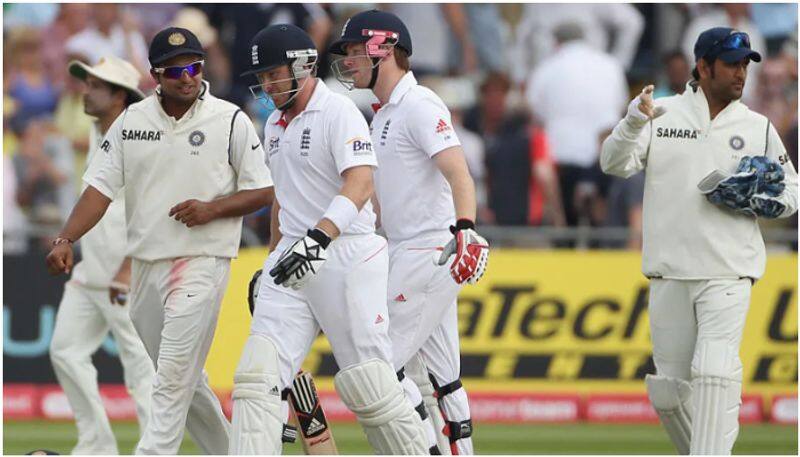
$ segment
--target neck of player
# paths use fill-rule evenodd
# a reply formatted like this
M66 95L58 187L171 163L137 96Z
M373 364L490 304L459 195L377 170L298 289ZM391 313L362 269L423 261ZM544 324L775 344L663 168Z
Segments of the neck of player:
M389 101L392 93L399 82L407 72L395 66L381 64L379 71L377 80L372 90L375 95L379 100L381 105L386 105Z
M196 98L188 102L167 96L161 96L161 103L165 113L179 121L183 116L192 106L195 102Z
M303 111L304 111L316 87L317 79L314 77L309 76L307 81L298 81L298 84L303 88L297 92L294 103L290 108L285 111L286 121L289 122Z
M734 100L728 98L722 98L716 95L708 83L704 84L701 82L700 84L707 101L709 109L710 119L712 120L726 107Z
M109 110L109 112L99 117L98 121L100 132L104 137L110 127L119 115L124 111L125 107L124 107L114 108Z

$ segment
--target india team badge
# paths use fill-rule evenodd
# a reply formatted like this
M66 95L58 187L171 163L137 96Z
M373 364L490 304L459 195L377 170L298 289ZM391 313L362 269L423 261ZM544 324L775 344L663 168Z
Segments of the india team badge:
M741 150L744 146L745 143L743 138L741 136L735 135L731 137L729 141L729 145L735 150Z
M179 32L176 32L171 34L168 38L168 43L174 46L178 46L182 45L186 42L186 38L183 34Z
M196 130L189 135L189 142L191 146L197 147L203 144L205 140L205 135L202 131Z

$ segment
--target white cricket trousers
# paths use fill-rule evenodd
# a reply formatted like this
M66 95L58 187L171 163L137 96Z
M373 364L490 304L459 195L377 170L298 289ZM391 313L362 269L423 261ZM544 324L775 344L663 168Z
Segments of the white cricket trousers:
M184 425L195 441L206 454L227 454L230 425L223 414L220 402L210 387L203 368L213 339L221 303L229 277L231 259L216 257L185 257L151 262L132 259L131 318L156 368L148 423L136 450L136 454L177 454L184 435Z
M125 385L135 404L140 430L146 429L154 370L151 362L128 314L128 307L112 304L109 298L109 290L89 288L74 281L66 282L61 302L58 309L53 336L50 346L50 356L55 374L72 408L78 431L78 441L71 454L118 454L117 444L99 393L96 370L90 358L99 348L109 331L113 334L123 367Z
M299 290L276 285L268 273L275 265L282 252L295 242L296 238L282 238L275 250L269 254L263 265L263 275L251 326L251 333L268 337L278 348L281 389L288 388L321 329L330 343L335 360L340 370L376 358L391 363L391 345L388 333L388 315L385 302L388 262L387 241L377 234L343 235L332 242L326 251L328 258L318 273Z
M419 353L430 374L439 386L446 386L460 379L460 349L458 328L457 299L461 286L454 281L449 272L452 257L444 266L434 264L441 252L435 248L445 246L454 236L447 231L443 231L396 243L390 243L388 292L387 296L390 321L390 333L393 349L393 363L396 370L403 368L415 353ZM440 405L446 420L460 422L471 418L466 390L461 388L440 398ZM452 453L469 454L473 452L471 439L466 438L456 441L457 449ZM418 390L412 387L410 381L404 381L403 385L412 403L417 403Z
M709 442L717 454L729 454L738 433L738 413L741 400L742 365L739 353L746 317L749 306L752 283L749 278L736 279L688 280L650 279L649 317L654 361L658 375L681 379L692 384L692 453L705 453ZM720 383L720 378L726 387L713 398L705 398L707 382ZM709 423L719 424L712 428Z

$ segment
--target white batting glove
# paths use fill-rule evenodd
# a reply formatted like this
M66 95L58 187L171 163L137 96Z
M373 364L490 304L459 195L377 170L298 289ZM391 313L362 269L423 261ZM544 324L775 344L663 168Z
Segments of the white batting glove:
M304 286L309 279L318 273L327 258L325 251L331 241L330 237L317 228L308 231L307 236L293 244L283 252L276 265L268 272L274 279L275 284L281 285L297 290Z
M634 129L641 129L650 120L658 118L666 112L666 108L662 106L656 106L652 96L654 89L654 85L647 85L640 94L629 103L627 111L626 120Z
M459 219L455 226L449 227L454 237L444 248L437 262L440 266L446 264L449 258L455 254L453 262L450 267L450 273L456 283L461 284L465 283L474 284L483 276L488 261L489 247L488 242L474 231L474 222L466 219Z

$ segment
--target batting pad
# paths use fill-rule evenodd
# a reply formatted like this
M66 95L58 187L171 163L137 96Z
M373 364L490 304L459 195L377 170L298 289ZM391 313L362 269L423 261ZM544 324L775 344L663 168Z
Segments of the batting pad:
M730 455L739 430L738 415L741 402L741 385L742 369L738 354L738 349L724 340L700 340L697 344L692 365L692 399L694 413L690 454L695 455Z
M385 361L373 359L340 371L334 378L335 387L344 404L354 413L362 426L369 442L377 454L403 454L419 455L428 454L427 438L420 417L407 400L395 373Z
M280 380L277 349L271 340L259 335L250 335L243 350L234 378L232 421L229 455L277 455L281 453L282 447L281 437L283 428L283 421L281 417L281 397L279 384Z
M680 455L689 455L690 448L692 425L691 400L692 386L686 381L681 379L657 375L647 375L645 379L649 400L656 411L667 433Z
M421 356L418 352L405 364L405 373L417 386L421 394L429 418L435 433L437 446L442 455L450 455L450 445L448 437L444 433L446 424L437 399L434 394L434 388L429 378L428 371Z

